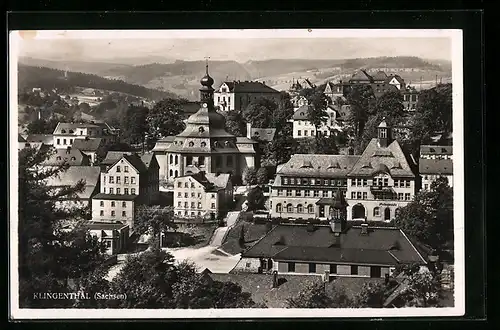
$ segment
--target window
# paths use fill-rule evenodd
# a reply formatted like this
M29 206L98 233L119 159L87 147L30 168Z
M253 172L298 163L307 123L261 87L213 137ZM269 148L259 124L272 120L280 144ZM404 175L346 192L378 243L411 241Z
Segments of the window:
M178 204L178 207L181 207L181 202L179 200Z
M364 187L368 185L367 183L367 179L363 179L362 182L362 184Z
M109 192L110 194L114 194L114 188L108 188L110 189Z
M211 197L213 199L215 199L215 194L212 194Z
M59 146L60 143L60 139L57 139L57 143Z
M283 184L286 185L288 184L288 179L289 178L285 177L283 179Z
M194 210L195 206L195 202L191 202L191 208L193 208Z
M113 200L111 203L111 207L115 207L115 203Z
M314 206L311 204L310 203L307 207L308 211L308 213L314 213Z
M304 136L308 136L308 131L306 130L304 130Z
M312 263L310 263L309 266L309 273L315 273L316 271L316 264Z
M102 209L100 212L100 216L104 216L104 212Z
M188 194L186 191L184 194L185 199L186 198L188 198Z
M129 167L128 166L124 166L124 172L128 173L129 171Z
M211 209L215 209L216 207L215 208L215 203L211 203Z
M289 213L293 213L293 208L292 204L288 204L287 207L287 212Z
M71 145L73 143L73 139L72 139L69 140Z
M397 188L399 187L399 180L394 180L394 187Z
M312 136L316 135L314 134L314 130L311 130L311 136Z
M126 202L124 201L123 200L122 205L123 208L126 207Z
M406 180L405 183L406 188L409 188L410 186L410 180Z
M358 266L356 265L352 265L351 268L351 275L358 275Z
M362 197L362 193L358 191L356 195L357 197L357 199L361 199Z
M193 147L194 146L194 142L190 141L192 142L189 142L188 146L189 144L189 147Z
M193 161L193 157L191 156L187 156L186 159L186 165L192 165Z
M124 188L124 194L127 195L129 194L129 189L128 188Z
M185 182L184 187L187 188L189 187L189 183L187 182Z
M182 182L178 182L178 186L177 184L178 188L181 188L182 184Z
M379 207L375 207L373 211L373 216L377 217L380 216L380 209Z
M429 186L428 184L424 184L424 189L427 190L428 190Z
M131 177L131 184L135 184L136 182L135 177Z
M362 198L365 199L367 199L367 192L363 192L362 194L363 194Z
M278 191L278 196L283 196L284 194L284 190L280 189Z
M178 155L176 155L175 158L175 165L179 164L178 163ZM177 177L177 174L176 175Z
M102 201L100 201L100 207L104 207L104 202Z
M351 199L355 199L356 197L356 193L355 192L351 192Z
M131 194L134 195L136 194L136 189L135 188L131 188Z
M315 181L316 185L321 185L321 179L316 179L316 183Z
M201 193L198 193L198 198L201 198Z
M169 163L172 164L173 164L173 155L170 155L169 158Z
M330 273L333 274L337 274L337 265L335 264L330 264Z
M301 190L296 190L296 197L300 197L301 195Z
M126 217L126 211L122 211L122 217Z
M292 195L292 190L288 190L290 189L286 190L286 195L287 197L291 197Z
M310 191L309 190L305 190L304 196L306 197L310 197Z
M117 176L116 179L116 183L119 184L121 183L121 177Z
M318 190L314 190L314 197L319 197L319 191Z
M195 197L195 193L193 191L191 194L192 199L193 198Z
M410 201L411 199L411 194L409 193L405 193L405 201Z
M295 272L295 263L291 262L289 262L288 265L288 272Z
M127 184L129 183L129 177L125 176L124 179L124 183Z
M113 176L109 176L109 183L114 183L114 177Z
M202 206L201 202L198 202L198 209L201 209Z
M121 189L120 188L116 188L116 192L117 194L121 194Z
M328 179L324 179L324 183L322 184L326 185L329 185L329 180Z
M115 211L111 211L111 216L114 217L115 217L116 213L115 215Z
M383 180L383 184L384 186L388 186L388 178L384 178Z
M303 213L303 207L300 203L298 206L297 204L297 213Z
M276 212L281 213L282 211L282 205L281 204L277 204L276 207Z
M403 200L404 196L403 193L398 193L398 200Z
M195 185L192 181L191 186L191 188L195 188ZM193 197L194 197L194 196L193 195Z
M187 208L188 208L188 202L184 202L184 207Z
M66 145L67 143L66 144L66 139L63 139L63 144Z
M351 179L351 186L355 186L356 179Z
M121 172L121 168L122 167L118 166L117 165L116 172Z

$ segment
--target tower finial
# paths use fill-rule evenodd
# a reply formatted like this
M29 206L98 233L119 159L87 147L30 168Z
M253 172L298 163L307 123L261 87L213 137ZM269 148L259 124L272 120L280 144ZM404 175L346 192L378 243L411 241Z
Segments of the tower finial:
M206 73L208 77L208 60L211 58L208 56L205 57L206 63Z

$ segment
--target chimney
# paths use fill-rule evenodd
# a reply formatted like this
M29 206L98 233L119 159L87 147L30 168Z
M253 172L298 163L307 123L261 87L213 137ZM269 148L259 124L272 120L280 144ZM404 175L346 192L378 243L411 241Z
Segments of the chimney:
M363 223L362 225L361 223L361 235L368 235L368 225L367 223Z
M251 133L252 124L249 122L248 121L246 125L247 133L247 138L251 139L252 138Z
M278 278L277 280L278 273L277 271L273 271L273 281L272 286L273 288L277 288L278 286Z

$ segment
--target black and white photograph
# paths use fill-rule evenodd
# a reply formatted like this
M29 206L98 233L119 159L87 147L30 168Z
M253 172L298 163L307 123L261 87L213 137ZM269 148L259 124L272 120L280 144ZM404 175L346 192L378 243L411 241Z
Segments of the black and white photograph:
M9 222L11 318L16 319L155 319L239 318L460 316L465 314L463 86L462 30L277 29L269 30L46 30L12 31L9 36L10 217Z

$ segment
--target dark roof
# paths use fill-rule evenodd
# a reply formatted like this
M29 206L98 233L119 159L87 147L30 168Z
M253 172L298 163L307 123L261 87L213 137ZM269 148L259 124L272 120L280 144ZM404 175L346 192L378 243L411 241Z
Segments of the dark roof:
M139 195L125 195L109 194L99 193L94 196L93 199L113 200L122 200L129 201L134 200L139 197L137 196Z
M43 162L42 165L49 166L54 165L58 165L66 163L72 166L80 166L87 165L91 162L89 156L85 155L81 150L73 148L68 147L67 149L56 149L56 152Z
M198 173L190 174L177 177L176 180L183 178L190 177L195 180L203 186L208 191L215 191L226 188L230 180L230 174L225 173L219 174L199 172Z
M72 146L73 148L78 149L84 151L96 151L102 146L103 142L102 138L90 138L86 139L75 139Z
M307 154L293 154L289 161L281 167L277 174L282 176L291 175L298 175L310 177L346 177L360 157L357 155L329 155Z
M112 151L107 154L105 159L100 163L106 165L113 166L121 160L124 159L128 162L140 173L142 173L148 170L151 163L156 160L153 160L154 156L153 154L146 154L141 157L136 153L130 152L118 152ZM146 164L144 161L147 161L147 166Z
M73 133L69 133L69 129L74 131L78 128L97 128L99 127L103 129L107 129L108 130L108 134L115 129L114 128L103 122L83 123L75 123L59 122L55 129L53 134L73 134ZM62 129L66 131L66 133L62 133ZM74 132L75 135L77 133L75 132Z
M152 164L156 162L157 162L156 157L151 153L146 153L141 156L141 159L143 163L146 167L146 169L149 169Z
M451 146L431 145L421 145L420 148L420 154L423 155L452 155L453 153L453 147Z
M352 81L365 81L369 82L373 81L373 78L364 70L359 70L349 79Z
M93 221L88 223L85 226L90 230L119 230L129 226L127 224L119 223L120 222L115 223L103 222L97 222Z
M273 140L276 132L276 128L253 128L253 126L250 130L250 136L253 138L257 138L260 140L269 142Z
M20 134L18 134L18 142L27 142L27 140Z
M102 160L101 164L106 165L110 165L114 164L117 160L120 160L123 156L124 155L129 155L133 153L134 152L120 151L108 151L104 160Z
M419 170L420 174L436 174L449 175L453 174L453 161L450 159L423 159L421 158L419 162Z
M371 86L375 97L379 97L385 93L393 91L398 91L398 88L394 85L393 85L386 83L372 83L370 84Z
M309 111L312 107L312 105L304 105L300 107L294 112L292 119L297 120L307 120Z
M53 145L53 135L49 134L30 134L25 138L26 142L37 142L47 144Z
M384 81L386 80L388 76L387 75L384 71L378 71L373 77L374 80L379 81Z
M379 146L377 138L373 138L365 149L363 153L348 175L351 176L371 176L380 171L385 171L393 177L413 177L415 176L411 169L400 145L396 139L386 147Z
M338 237L332 233L330 226L315 226L315 231L309 231L308 226L300 225L286 225L282 224L275 227L265 236L241 255L245 257L270 257L276 260L307 261L338 263L347 263L381 265L394 265L402 263L426 262L406 236L401 230L394 228L369 228L367 235L362 235L360 227L350 227ZM390 249L397 241L398 249Z
M229 88L230 92L235 93L280 93L280 92L263 83L259 82L251 81L235 81L231 82L223 82L221 85L225 83Z
M90 198L99 183L100 177L100 168L95 166L70 166L66 171L62 172L55 176L48 178L46 184L53 187L74 186L81 180L85 181L85 186L82 192L77 193L78 198L85 199Z

